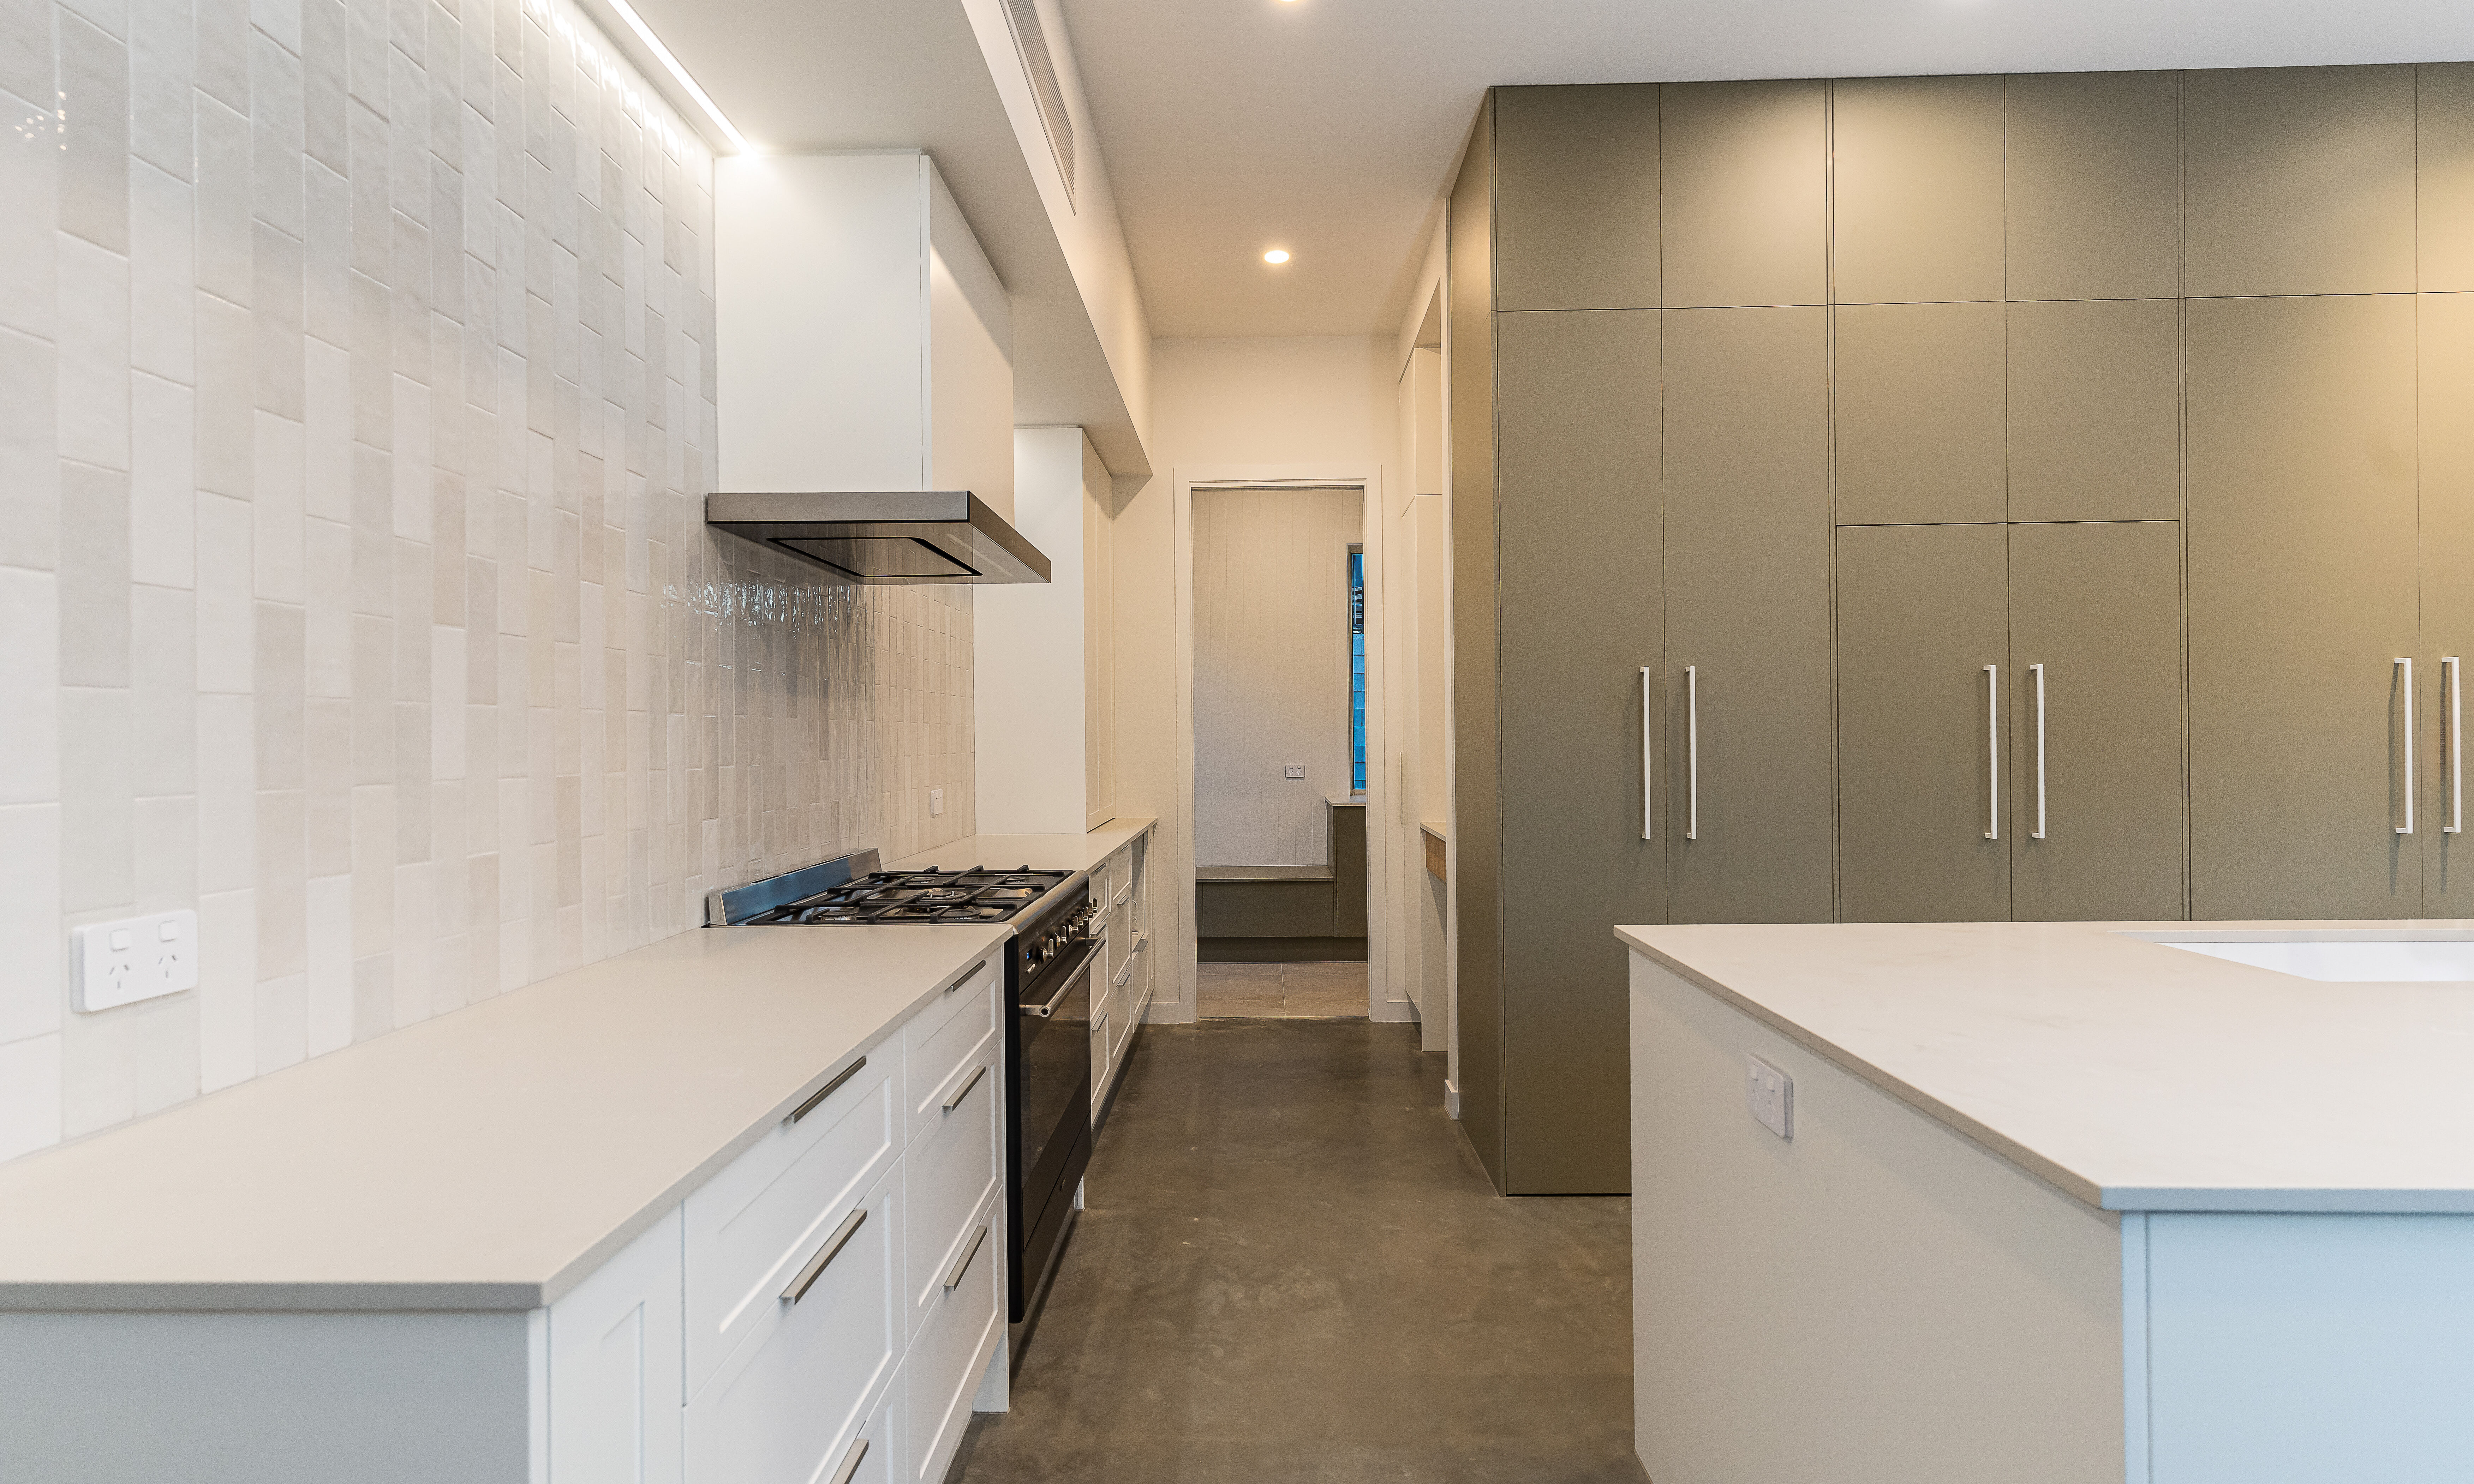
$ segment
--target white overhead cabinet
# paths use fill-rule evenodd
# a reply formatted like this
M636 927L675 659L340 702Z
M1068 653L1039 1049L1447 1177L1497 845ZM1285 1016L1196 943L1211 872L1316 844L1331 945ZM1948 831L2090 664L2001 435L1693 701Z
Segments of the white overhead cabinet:
M1009 520L1013 512L1013 383L1011 301L930 157L916 150L732 156L716 163L717 490L738 492L969 491Z

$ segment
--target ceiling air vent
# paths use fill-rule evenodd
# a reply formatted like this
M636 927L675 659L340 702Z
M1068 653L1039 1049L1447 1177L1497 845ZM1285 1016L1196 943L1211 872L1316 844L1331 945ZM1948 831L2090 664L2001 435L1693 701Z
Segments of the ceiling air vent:
M1047 136L1061 172L1071 204L1076 191L1074 131L1059 79L1035 0L1007 0L1005 8L1029 84L1035 98Z

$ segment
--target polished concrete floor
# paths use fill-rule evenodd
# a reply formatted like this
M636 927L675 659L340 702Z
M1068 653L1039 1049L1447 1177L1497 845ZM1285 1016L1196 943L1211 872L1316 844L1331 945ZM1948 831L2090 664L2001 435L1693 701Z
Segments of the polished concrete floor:
M1086 1178L1089 1201L1015 1380L1011 1412L979 1420L948 1481L1101 1484L1640 1484L1631 1444L1629 1203L1625 1198L1498 1198L1441 1106L1443 1061L1416 1051L1417 1026L1358 1021L1215 1020L1144 1030Z
M1235 1018L1364 1018L1368 1013L1368 965L1362 962L1202 964L1199 968L1197 1012L1201 1019Z

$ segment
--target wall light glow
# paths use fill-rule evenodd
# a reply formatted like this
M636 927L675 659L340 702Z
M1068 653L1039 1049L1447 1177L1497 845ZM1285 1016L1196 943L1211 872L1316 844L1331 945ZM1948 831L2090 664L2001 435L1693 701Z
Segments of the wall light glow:
M1267 251L1263 254L1264 261L1269 264L1277 265L1284 264L1290 260L1290 254L1286 250L1274 249Z

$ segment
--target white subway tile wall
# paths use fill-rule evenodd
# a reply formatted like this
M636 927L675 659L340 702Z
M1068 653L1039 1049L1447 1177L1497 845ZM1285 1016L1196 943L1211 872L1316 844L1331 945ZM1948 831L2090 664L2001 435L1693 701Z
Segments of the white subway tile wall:
M703 527L715 432L712 156L566 0L0 0L0 1160L95 1131L695 926L705 892L860 848L909 854L974 828L970 588L851 586ZM191 905L200 912L200 989L94 1016L70 1009L66 936L77 923Z

